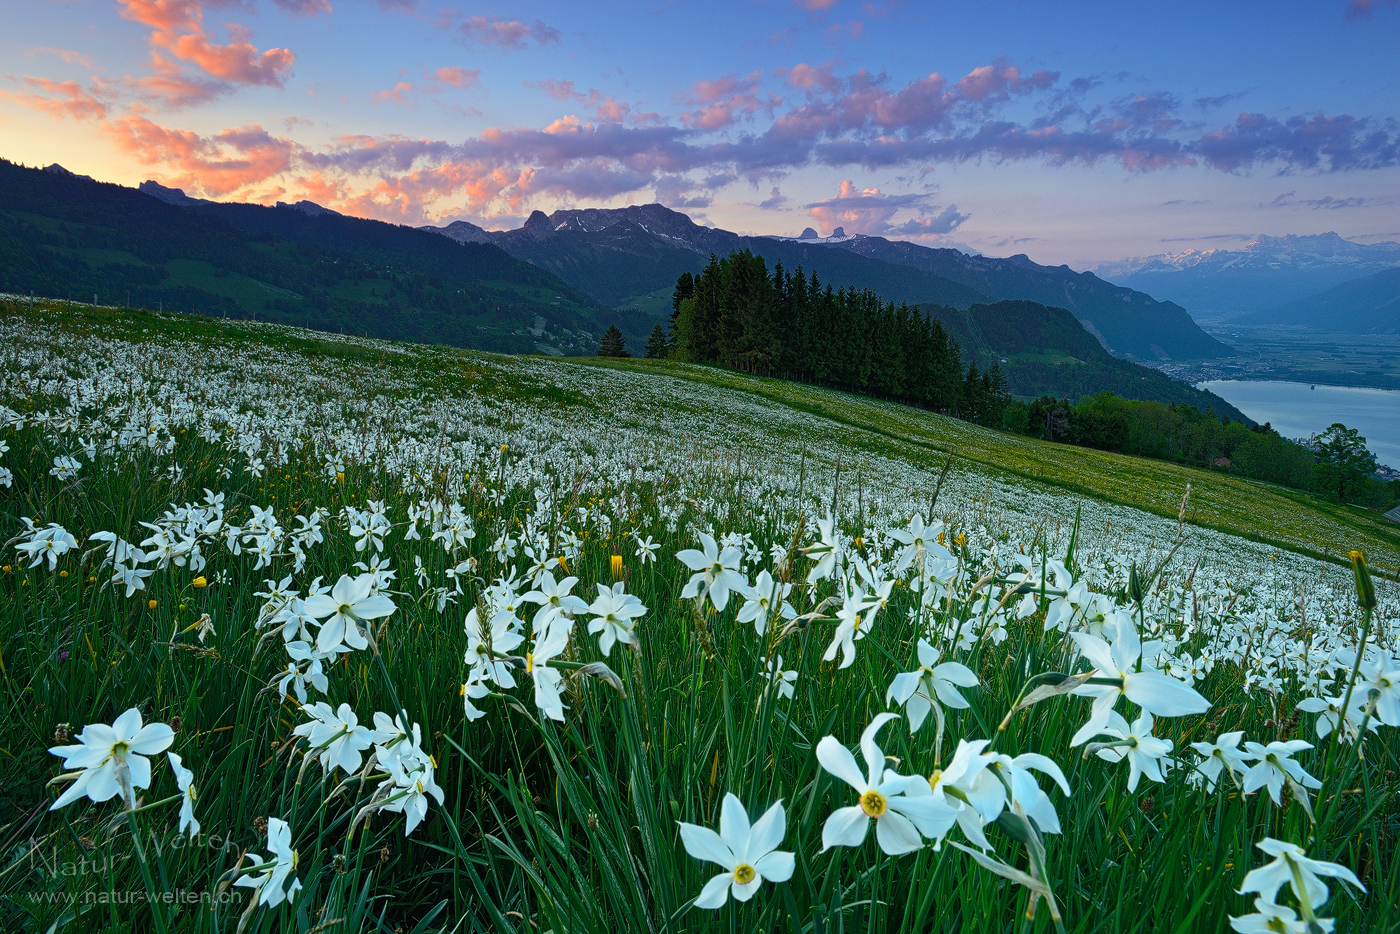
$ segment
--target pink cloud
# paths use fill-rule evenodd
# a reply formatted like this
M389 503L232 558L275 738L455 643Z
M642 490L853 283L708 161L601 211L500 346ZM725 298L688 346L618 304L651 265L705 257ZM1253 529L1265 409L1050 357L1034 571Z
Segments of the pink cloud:
M834 76L832 63L828 61L818 66L812 66L802 63L780 72L790 86L812 93L822 92L834 93L839 89L840 81Z
M606 123L620 123L628 119L646 122L659 118L657 114L651 113L634 115L630 104L617 101L599 90L592 88L585 94L577 90L572 80L545 79L535 82L525 82L526 87L537 87L554 100L571 101L583 104L592 111L598 121Z
M1012 94L1023 95L1038 90L1046 90L1058 80L1059 72L1039 70L1028 77L1022 77L1019 67L998 62L993 64L976 68L955 85L955 89L967 100L982 103L1006 101Z
M844 227L847 233L905 236L916 239L935 240L955 229L970 216L957 211L956 204L944 208L928 207L929 196L920 194L885 195L877 188L857 190L851 180L842 180L837 196L807 205L809 215L829 233L837 227ZM894 216L904 210L932 210L931 216L913 217L900 224L893 223Z
M371 95L371 102L376 104L387 101L391 101L400 105L411 106L410 102L406 99L406 95L413 90L413 86L407 82L400 81L391 90L381 90Z
M737 121L739 115L752 116L761 110L770 113L782 104L782 98L771 94L766 98L760 97L761 72L755 71L744 77L729 75L711 80L697 81L691 85L689 99L692 104L700 105L697 109L682 112L681 119L684 124L702 130L716 130L730 125Z
M445 66L437 69L430 74L435 81L460 89L464 89L472 86L477 82L481 74L480 70L463 68L454 66Z

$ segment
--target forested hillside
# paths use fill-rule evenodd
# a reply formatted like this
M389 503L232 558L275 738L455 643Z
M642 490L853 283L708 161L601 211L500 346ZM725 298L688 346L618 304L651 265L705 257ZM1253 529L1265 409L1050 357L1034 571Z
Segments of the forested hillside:
M603 309L547 272L517 260L491 244L461 244L409 228L332 214L312 216L294 208L205 203L181 208L134 190L56 171L31 170L0 159L0 291L234 317L248 317L330 331L504 351L530 352L551 334L565 352L592 352Z
M675 290L669 352L679 360L717 364L748 372L828 385L950 413L984 424L1001 425L1003 411L1014 395L1030 397L1050 392L1077 397L1110 388L1129 398L1191 405L1245 422L1249 420L1222 399L1144 367L1111 357L1068 311L1028 302L1001 302L960 309L887 303L873 290L837 289L802 270L769 269L763 257L744 251L713 259L699 276L681 275Z

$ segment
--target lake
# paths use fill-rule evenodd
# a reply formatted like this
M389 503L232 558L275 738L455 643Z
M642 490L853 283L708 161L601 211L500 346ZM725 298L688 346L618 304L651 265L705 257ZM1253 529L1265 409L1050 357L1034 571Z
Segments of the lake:
M1252 381L1217 380L1200 383L1199 387L1216 393L1259 422L1268 422L1286 438L1307 437L1322 431L1336 421L1359 431L1381 464L1400 469L1400 391L1318 385L1311 389L1309 384L1279 381Z

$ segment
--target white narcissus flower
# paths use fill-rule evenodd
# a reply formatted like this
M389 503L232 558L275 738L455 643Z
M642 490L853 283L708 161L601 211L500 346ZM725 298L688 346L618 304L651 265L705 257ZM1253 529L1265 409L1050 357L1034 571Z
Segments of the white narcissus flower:
M1308 934L1309 929L1306 921L1302 920L1292 908L1276 904L1261 896L1255 900L1255 913L1239 917L1230 916L1231 928L1239 934ZM1334 929L1334 921L1330 919L1315 919L1324 934Z
M1221 771L1225 770L1237 780L1246 770L1247 757L1239 748L1244 731L1234 731L1221 734L1214 743L1198 742L1192 744L1192 748L1204 758L1195 765L1196 773L1203 777L1208 792L1214 789Z
M853 663L856 653L854 642L864 639L873 626L875 616L866 612L870 607L869 599L863 588L853 577L843 582L843 600L841 608L836 613L837 625L831 641L822 656L823 661L834 661L839 649L842 657L839 669L848 667Z
M377 733L359 724L353 709L345 702L335 711L324 701L302 707L303 712L314 719L293 728L293 734L307 738L313 752L319 750L319 760L324 770L329 772L338 767L353 775L361 765L363 752L380 739Z
M280 697L286 698L289 685L294 691L299 703L304 705L307 700L306 687L308 683L322 694L326 694L329 684L323 670L323 661L334 659L336 655L350 650L342 646L328 653L313 649L309 642L295 641L285 645L289 659L286 669L281 673L276 682Z
M765 670L765 676L768 682L764 690L768 691L776 689L780 698L793 698L795 691L795 684L799 673L795 670L784 670L782 656L778 655L770 661Z
M727 793L722 801L719 833L701 826L680 822L680 835L686 850L692 857L719 865L727 871L711 877L694 902L695 908L716 909L725 904L730 894L738 901L749 901L764 881L784 882L791 878L795 864L793 853L776 850L785 835L787 817L780 799L751 826L743 803L733 793Z
M1113 762L1121 761L1126 757L1130 769L1127 789L1130 793L1135 791L1141 776L1145 774L1154 781L1160 783L1165 781L1162 765L1171 752L1174 743L1152 736L1153 719L1150 713L1144 712L1130 726L1118 712L1111 712L1109 724L1100 732L1123 744L1099 749L1096 754L1102 759Z
M823 851L833 846L858 846L865 840L871 819L876 822L876 835L880 848L889 855L899 855L920 849L923 837L941 839L956 821L957 812L934 795L928 781L921 776L903 776L885 768L885 756L876 743L876 734L888 721L899 718L894 714L885 713L876 716L862 734L860 742L868 773L863 776L852 754L832 736L824 737L817 746L817 760L825 770L854 788L859 797L856 805L836 810L827 819L823 827Z
M1281 791L1285 781L1290 780L1305 788L1320 788L1322 783L1309 774L1292 757L1295 753L1312 748L1312 744L1302 740L1270 742L1267 746L1254 742L1245 742L1245 758L1256 763L1243 776L1242 787L1245 794L1250 794L1266 786L1275 805L1281 804Z
M545 570L540 576L537 589L527 593L521 597L521 601L536 604L540 606L532 623L533 632L540 632L559 616L573 616L588 611L588 603L581 597L572 594L572 589L578 582L578 577L568 576L557 582L549 570Z
M739 548L731 545L721 550L713 537L702 531L699 535L703 550L687 549L678 552L676 557L694 572L682 591L682 598L702 598L707 592L716 610L722 612L727 604L730 591L742 591L747 585L747 579L739 568L744 553Z
M563 723L565 706L562 701L561 690L562 675L557 669L548 666L548 662L564 650L567 645L571 626L562 621L550 627L542 637L537 635L532 650L526 655L526 669L534 684L535 703L538 709L551 718Z
M842 545L840 532L836 529L834 518L829 515L824 519L817 519L818 535L818 542L802 549L803 553L815 562L808 574L807 582L811 584L826 579L836 573L842 554Z
M757 575L753 587L745 586L741 591L746 601L736 616L736 623L753 623L758 635L764 635L769 619L775 614L775 607L778 616L784 619L794 619L797 615L796 611L787 601L792 584L776 582L767 570L763 570Z
M1117 637L1111 646L1100 637L1080 632L1070 634L1088 661L1098 669L1098 677L1122 679L1122 685L1086 684L1075 690L1075 694L1094 697L1090 720L1072 737L1071 746L1077 746L1103 731L1109 722L1109 715L1120 697L1124 696L1147 712L1157 716L1172 717L1203 713L1210 709L1210 702L1187 684L1154 670L1136 671L1143 650L1130 615L1120 614Z
M328 594L309 595L304 602L306 614L323 622L317 637L317 647L327 653L343 643L354 649L366 649L369 641L358 624L392 615L396 608L389 595L373 593L374 574L363 574L353 578L343 574Z
M919 638L917 651L920 667L914 671L897 674L887 691L886 703L894 702L903 705L909 719L911 732L918 732L930 711L937 711L940 724L942 720L941 704L960 709L969 707L969 703L962 697L956 688L977 686L979 682L975 674L965 666L956 662L938 663L939 653L925 639Z
M1328 899L1328 889L1321 877L1338 878L1365 892L1366 888L1350 869L1336 863L1309 859L1304 849L1296 844L1267 837L1257 844L1258 848L1274 858L1271 862L1248 873L1240 890L1241 894L1253 892L1271 901L1275 899L1279 888L1289 884L1295 897L1301 902L1305 900L1312 909L1320 908Z
M489 635L482 627L477 607L473 607L466 616L464 625L468 640L464 660L468 668L481 670L484 677L488 677L504 688L514 688L515 682L509 664L501 659L523 643L524 637L514 626L520 622L511 612L503 610L492 615Z
M1001 753L983 751L989 743L988 739L969 742L961 740L947 769L934 772L929 781L934 793L957 812L958 824L970 841L984 850L990 848L980 827L996 821L1011 801L1018 802L1042 833L1060 834L1062 830L1055 807L1032 773L1039 772L1050 777L1067 797L1072 792L1060 766L1046 756L1034 753L1024 753L1014 757Z
M891 537L905 546L896 559L893 570L895 574L901 574L917 561L921 562L926 552L932 548L941 548L937 543L937 537L942 528L942 522L936 522L926 527L921 514L915 513L906 529L895 529L890 532Z
M193 772L184 766L179 755L170 750L167 755L177 782L177 787L182 795L182 800L177 833L183 833L188 826L191 840L199 834L200 824L193 814L193 806L197 798L196 790L193 784Z
M35 527L25 518L32 534L30 540L17 545L15 549L31 559L30 568L36 567L47 559L49 570L54 571L59 558L77 546L76 539L61 526L54 523L41 529Z
M620 581L610 587L603 584L597 584L598 596L587 609L595 618L588 623L588 633L599 634L599 647L605 657L609 655L615 642L632 645L638 641L634 632L635 620L645 614L647 609L636 596L625 593L625 583Z
M148 789L151 781L150 756L166 751L173 741L174 732L166 723L154 723L143 726L138 708L130 708L111 724L88 724L77 737L78 744L50 747L49 752L64 759L64 768L83 770L49 809L56 810L84 796L98 803L104 802L121 793L129 809L135 807L134 789Z
M425 756L420 759L399 758L391 760L389 781L395 786L395 800L385 806L383 810L405 813L405 836L409 835L426 818L430 798L435 799L440 807L446 798L443 791L435 781L432 759Z
M1350 743L1355 741L1361 729L1362 722L1366 721L1367 730L1374 732L1378 730L1381 723L1375 716L1367 719L1366 710L1367 699L1362 690L1366 686L1358 684L1358 689L1352 692L1350 709L1343 712L1342 707L1346 693L1335 697L1319 696L1306 698L1296 706L1299 711L1320 714L1315 722L1315 730L1319 739L1324 739L1336 729L1341 728L1339 738L1344 742Z
M649 562L655 564L657 553L660 549L660 543L655 543L649 535L645 539L634 535L637 546L635 554L643 568Z
M292 848L291 832L288 824L280 818L270 817L267 823L268 848L271 854L266 860L257 853L250 852L246 855L253 865L266 867L253 874L242 875L234 882L236 886L253 888L256 902L267 907L275 907L285 901L290 904L302 887L299 879L294 877L288 886L285 879L298 867L299 852Z
M979 805L989 808L994 805L998 813L1005 802L1005 789L998 778L986 770L995 759L995 755L981 753L990 741L980 740L971 743L961 739L947 768L935 770L929 778L931 788L937 798L956 812L956 820L968 841L984 850L991 848L982 830L984 820ZM998 793L988 794L994 785Z
M1383 724L1394 727L1400 725L1400 666L1388 650L1380 650L1372 661L1364 662L1360 667L1360 675L1366 679L1365 683L1358 682L1353 694L1363 694L1363 704L1370 701L1366 699L1373 691L1375 695L1375 717Z

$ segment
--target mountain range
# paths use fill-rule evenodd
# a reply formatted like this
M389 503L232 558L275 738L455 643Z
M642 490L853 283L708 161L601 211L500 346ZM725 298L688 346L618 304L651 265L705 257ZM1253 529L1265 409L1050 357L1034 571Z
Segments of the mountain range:
M549 215L536 210L518 230L492 232L460 220L444 227L422 227L463 243L494 242L513 256L547 269L604 304L662 316L669 313L671 293L678 275L701 271L711 255L746 249L790 270L799 267L836 287L873 288L887 301L935 304L962 308L1004 300L1026 300L1069 310L1114 356L1149 361L1209 358L1231 355L1230 348L1203 332L1182 307L1065 267L1042 266L1024 255L994 258L865 235L796 238L742 235L696 224L686 215L656 203L617 209L560 209Z
M1374 274L1342 283L1318 294L1266 311L1243 316L1238 323L1257 326L1289 326L1321 331L1344 331L1352 333L1400 334L1400 265Z
M209 202L148 182L143 191L95 181L52 165L43 171L0 160L0 291L218 315L231 315L324 330L514 352L591 353L613 312L542 268L516 259L492 243L459 244L412 228L344 216L307 202L269 206Z
M655 204L632 209L538 212L520 230L492 234L464 222L431 231L346 216L307 201L272 206L208 201L148 181L138 190L81 177L54 165L41 171L0 160L0 291L244 318L318 329L510 352L592 353L603 328L616 322L639 349L647 334L670 310L670 294L679 273L701 269L711 253L748 248L792 270L800 266L836 286L873 290L886 300L907 302L940 319L979 366L1002 365L1016 394L1077 396L1108 388L1132 398L1186 403L1241 417L1221 399L1110 354L1068 309L1028 300L989 301L985 295L1030 292L1093 313L1110 326L1156 327L1140 310L1153 310L1191 336L1158 302L1060 267L1040 267L1023 258L1001 261L865 237L801 238L745 237L696 225L686 216ZM637 307L609 307L644 289L656 293L662 316ZM1138 316L1105 317L1094 302L1120 304ZM1151 344L1174 339L1148 333Z
M1231 323L1245 318L1266 323L1275 319L1268 313L1351 281L1390 269L1400 263L1400 242L1364 244L1346 240L1334 232L1312 235L1258 236L1237 250L1192 250L1149 257L1139 257L1096 268L1105 279L1179 304L1198 317ZM1346 330L1344 319L1328 329Z

